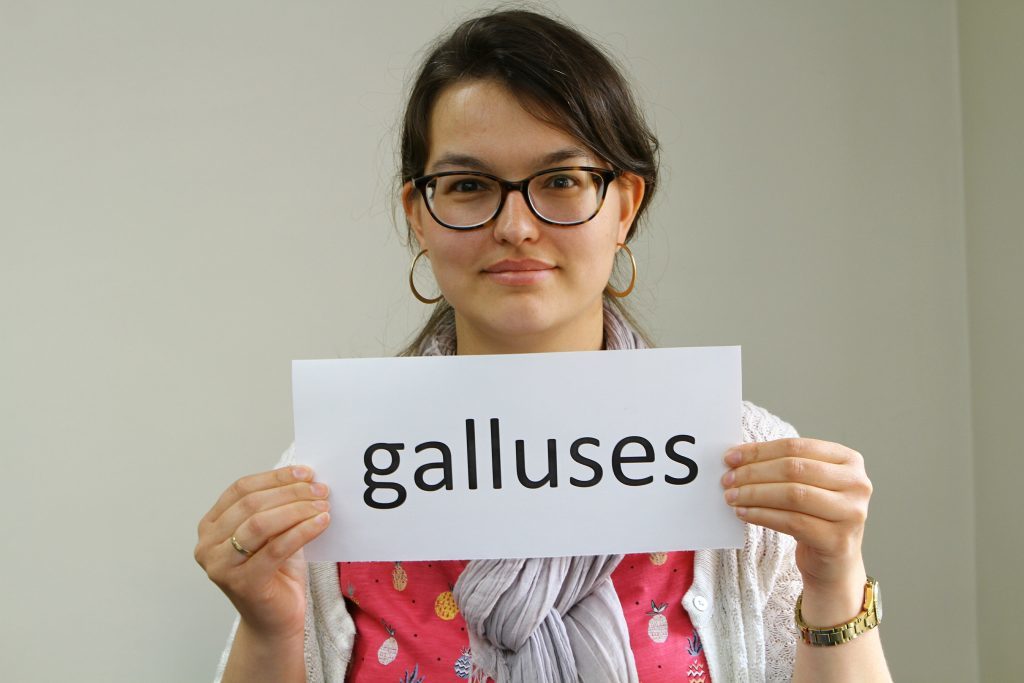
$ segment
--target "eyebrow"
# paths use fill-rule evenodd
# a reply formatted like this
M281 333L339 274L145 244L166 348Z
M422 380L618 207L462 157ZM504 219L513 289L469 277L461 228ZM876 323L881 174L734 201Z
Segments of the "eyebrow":
M471 155L455 153L448 153L443 155L432 164L428 172L435 172L444 167L453 167L459 169L468 169L489 172L493 169L486 161ZM584 148L574 146L560 149L535 159L532 165L537 168L542 168L558 164L568 160L584 158L591 161L595 161L593 154Z

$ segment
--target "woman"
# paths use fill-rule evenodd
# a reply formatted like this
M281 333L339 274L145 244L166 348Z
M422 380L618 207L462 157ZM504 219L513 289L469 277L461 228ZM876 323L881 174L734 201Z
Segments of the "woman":
M889 680L873 610L861 614L878 588L866 576L860 549L871 489L859 454L839 444L799 438L789 425L759 408L744 404L744 444L723 455L730 471L722 479L725 499L748 525L744 549L643 555L476 562L309 564L302 562L302 548L329 524L327 490L287 452L280 469L242 478L226 491L200 523L196 559L239 610L237 629L222 662L224 681L448 680L470 676L522 681L753 680L856 681ZM639 348L646 344L616 300L633 285L616 291L609 283L616 257L632 259L627 247L657 186L656 144L617 69L577 31L542 15L512 10L467 21L438 43L425 62L409 98L402 139L402 205L419 251L412 267L428 258L443 298L427 298L413 287L415 296L438 307L407 354L480 354ZM443 587L433 606L407 597L414 584ZM860 637L846 641L826 628L847 623ZM798 595L804 640L799 640L793 614ZM654 585L666 599L646 602Z

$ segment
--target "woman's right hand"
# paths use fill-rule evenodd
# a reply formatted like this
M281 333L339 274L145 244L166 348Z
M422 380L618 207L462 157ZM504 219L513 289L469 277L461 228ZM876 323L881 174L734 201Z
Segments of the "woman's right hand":
M306 567L301 550L307 543L321 534L329 522L328 490L324 484L312 481L314 473L306 466L292 466L241 478L229 487L199 523L195 558L210 578L231 600L248 630L262 639L289 639L303 634L306 603ZM246 554L232 546L232 537L250 554Z

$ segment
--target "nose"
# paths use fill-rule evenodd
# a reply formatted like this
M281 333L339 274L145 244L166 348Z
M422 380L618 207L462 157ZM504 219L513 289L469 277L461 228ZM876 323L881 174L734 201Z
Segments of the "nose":
M518 191L510 191L500 212L494 219L493 236L496 241L517 245L527 241L532 241L538 239L540 230L539 221L532 213L523 194Z

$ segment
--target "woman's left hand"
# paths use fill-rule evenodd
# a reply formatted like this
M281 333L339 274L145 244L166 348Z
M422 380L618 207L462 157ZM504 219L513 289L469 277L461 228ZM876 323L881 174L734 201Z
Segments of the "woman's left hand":
M769 442L747 443L730 450L725 457L729 470L722 478L726 500L742 520L791 535L797 540L796 561L806 587L825 590L863 581L864 572L861 548L872 485L865 471L863 457L857 452L839 444L807 438L788 438Z

